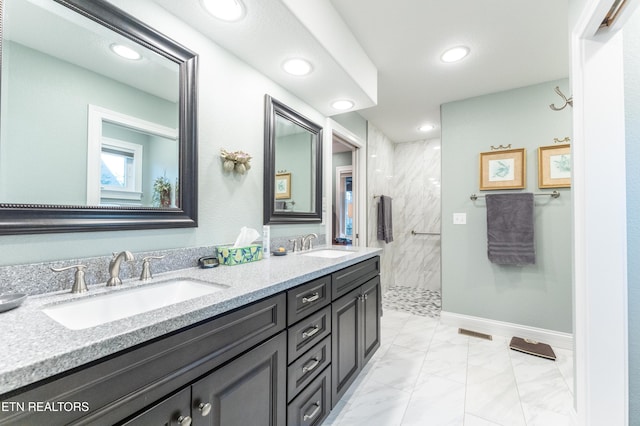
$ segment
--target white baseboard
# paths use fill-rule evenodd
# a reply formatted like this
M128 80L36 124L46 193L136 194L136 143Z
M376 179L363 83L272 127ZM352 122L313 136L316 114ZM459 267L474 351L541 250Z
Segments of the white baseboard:
M443 311L441 313L441 322L444 324L492 335L498 335L508 337L514 336L531 339L551 345L553 347L574 350L572 334L516 324L460 314Z

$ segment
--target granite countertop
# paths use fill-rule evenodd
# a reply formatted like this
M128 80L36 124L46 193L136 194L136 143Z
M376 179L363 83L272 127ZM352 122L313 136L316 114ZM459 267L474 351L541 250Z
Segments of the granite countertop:
M8 392L177 330L288 289L305 282L339 270L379 254L380 249L337 246L332 246L331 250L344 250L349 254L334 259L290 254L283 256L272 256L257 262L234 266L221 266L210 269L190 268L155 275L151 281L125 280L122 286L109 288L103 285L92 285L89 292L81 295L72 295L67 291L31 296L18 308L0 314L0 340L3 346L0 361L0 394ZM41 310L47 307L79 298L96 297L107 292L122 291L144 285L150 285L175 278L189 278L219 284L227 287L217 292L151 311L82 330L70 330L52 319Z

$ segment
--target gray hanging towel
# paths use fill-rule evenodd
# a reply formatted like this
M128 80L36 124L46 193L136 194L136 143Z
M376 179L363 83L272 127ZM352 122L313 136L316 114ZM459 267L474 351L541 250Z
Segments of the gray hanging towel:
M515 194L486 194L487 219L488 258L492 263L507 265L520 265L535 264L534 217L534 195L530 193L519 193Z
M389 243L393 241L392 214L392 200L390 197L382 195L380 198L378 205L377 237L378 240L382 240L386 243Z

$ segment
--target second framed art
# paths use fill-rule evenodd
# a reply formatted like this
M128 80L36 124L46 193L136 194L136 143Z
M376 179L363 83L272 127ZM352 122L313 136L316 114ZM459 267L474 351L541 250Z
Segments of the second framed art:
M538 149L538 180L539 188L565 188L571 186L571 153L570 144L557 145L540 147Z
M480 153L480 190L513 189L522 189L526 187L526 157L525 148L513 149Z

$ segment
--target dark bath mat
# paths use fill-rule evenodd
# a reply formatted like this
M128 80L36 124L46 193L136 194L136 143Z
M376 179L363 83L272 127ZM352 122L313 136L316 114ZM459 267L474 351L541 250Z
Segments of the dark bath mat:
M534 340L529 339L525 339L517 337L513 337L509 345L510 349L533 355L552 360L556 361L556 356L553 350L550 345L538 342Z

